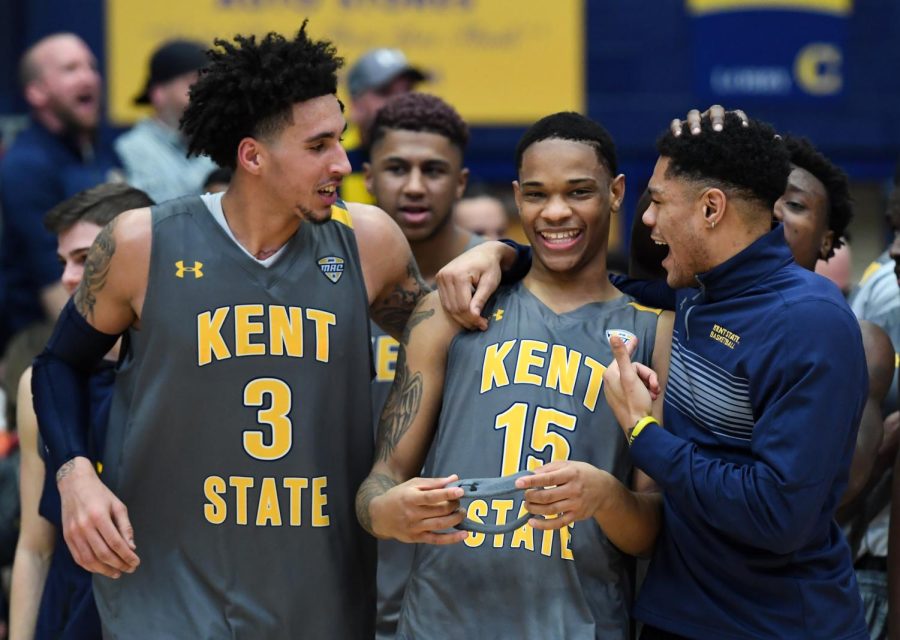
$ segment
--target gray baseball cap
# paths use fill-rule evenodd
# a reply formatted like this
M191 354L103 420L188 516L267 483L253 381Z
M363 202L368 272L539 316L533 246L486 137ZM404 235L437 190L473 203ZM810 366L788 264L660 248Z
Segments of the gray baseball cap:
M427 74L410 64L403 52L398 49L384 48L378 48L366 52L349 70L347 78L348 89L352 98L356 97L366 91L382 87L401 75L407 75L417 82L428 79Z

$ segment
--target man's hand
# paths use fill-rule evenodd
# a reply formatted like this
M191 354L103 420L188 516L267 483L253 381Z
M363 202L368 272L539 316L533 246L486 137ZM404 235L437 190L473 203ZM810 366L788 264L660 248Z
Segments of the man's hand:
M619 336L612 336L609 340L615 360L607 369L604 375L603 387L605 396L627 438L637 422L644 417L651 415L652 403L660 394L660 387L656 372L645 365L631 362L625 343Z
M371 500L370 509L372 530L378 537L396 539L405 543L451 544L463 541L469 533L463 531L440 533L435 532L454 527L462 521L465 515L458 502L464 491L459 487L446 488L447 484L459 478L455 475L442 478L414 478L393 487L383 494Z
M76 457L61 466L56 477L61 499L64 538L76 562L86 570L112 578L119 578L122 572L132 573L140 562L135 550L133 530L125 506L98 478L90 461L83 457Z
M701 119L705 117L709 118L713 131L722 131L724 124L726 113L733 113L739 117L745 127L749 125L749 119L743 110L738 109L731 111L726 111L722 105L713 105L701 114L696 108L689 111L685 120L681 120L677 118L673 119L670 125L670 129L675 137L679 137L682 133L683 125L687 124L692 135L698 135L701 131Z
M474 329L485 330L488 325L487 320L481 316L484 305L500 284L502 266L510 266L515 257L515 251L503 242L491 241L477 246L454 259L438 272L436 278L442 305L457 323L470 330Z
M587 463L567 460L568 461L555 461L536 469L532 475L519 478L516 482L516 488L527 490L525 494L525 507L531 514L542 515L547 519L532 518L528 523L535 529L559 529L574 522L594 517L603 506L606 483L613 478L610 474Z

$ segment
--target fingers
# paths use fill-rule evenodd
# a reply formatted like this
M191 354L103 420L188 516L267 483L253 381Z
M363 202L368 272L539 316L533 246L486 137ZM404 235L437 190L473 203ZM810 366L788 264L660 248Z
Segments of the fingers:
M659 382L657 373L649 367L641 363L633 363L634 370L654 398L659 395L661 388Z
M609 340L612 351L621 376L624 380L628 374L626 373L632 370L630 357L622 338L614 335Z
M111 566L123 572L133 572L139 562L138 557L131 548L127 539L123 537L116 525L114 525L111 518L105 518L96 523L96 529L103 541L103 545L99 552L95 547L95 552L99 559Z
M692 135L698 135L701 131L701 115L698 109L693 109L688 112L686 120L689 130Z
M717 104L710 107L707 112L713 131L719 132L723 130L725 117L725 110L723 106Z
M122 538L124 538L131 550L137 549L134 540L134 531L127 514L127 509L123 503L116 501L112 507L112 515L114 523Z
M446 267L437 273L437 282L442 306L454 319L467 328L471 328L466 321L469 315L469 306L472 295L472 289L470 277L455 270L451 271Z
M436 545L442 545L455 544L464 541L470 533L466 531L454 531L447 533L438 533L430 532L422 534L415 539L414 542Z
M481 330L486 330L488 325L487 320L481 314L484 307L487 301L500 284L500 271L499 269L484 273L478 283L476 289L473 295L469 309L470 318L477 328Z
M736 109L732 112L740 118L742 122L742 126L747 127L749 126L749 119L745 112L739 109Z
M120 577L121 573L111 567L107 567L97 559L91 548L85 536L70 530L72 529L64 526L64 538L74 559L77 564L87 571L100 574L113 579Z
M670 129L672 133L675 137L680 137L681 133L682 133L683 123L679 118L676 118L671 121L670 125Z
M575 521L576 517L573 511L563 513L557 517L533 518L528 521L528 524L536 530L543 530L560 529L571 524Z

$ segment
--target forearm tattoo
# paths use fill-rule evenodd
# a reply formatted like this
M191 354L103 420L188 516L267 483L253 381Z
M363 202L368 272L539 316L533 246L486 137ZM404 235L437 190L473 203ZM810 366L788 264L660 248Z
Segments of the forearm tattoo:
M361 526L368 532L374 536L370 511L369 507L371 502L374 498L384 494L393 487L397 485L396 481L388 475L380 473L372 473L364 480L357 493L355 507L356 505L356 514Z
M93 319L97 293L105 286L109 270L109 265L116 248L115 239L113 233L116 222L115 218L103 228L96 238L90 249L86 259L82 280L74 296L74 300L77 310L87 319Z
M372 317L381 328L395 337L400 335L417 303L427 294L431 291L431 287L425 282L420 273L414 259L410 259L407 268L407 279L401 284L395 285L394 290L382 300L376 301L372 309Z
M407 363L406 353L412 328L435 314L434 308L415 312L410 318L402 333L395 371L395 378L380 418L375 453L377 461L387 461L402 437L410 427L418 412L421 405L423 386L423 378L420 372L412 372Z

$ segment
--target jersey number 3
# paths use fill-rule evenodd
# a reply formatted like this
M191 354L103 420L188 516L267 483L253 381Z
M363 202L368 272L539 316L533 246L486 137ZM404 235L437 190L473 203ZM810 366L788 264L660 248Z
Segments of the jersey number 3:
M258 460L271 461L277 460L287 455L292 446L293 427L289 416L292 406L292 396L290 387L282 380L275 378L257 378L249 382L244 388L243 402L246 407L262 407L257 412L257 419L260 425L269 425L271 437L262 429L248 429L243 432L243 447L250 456Z

